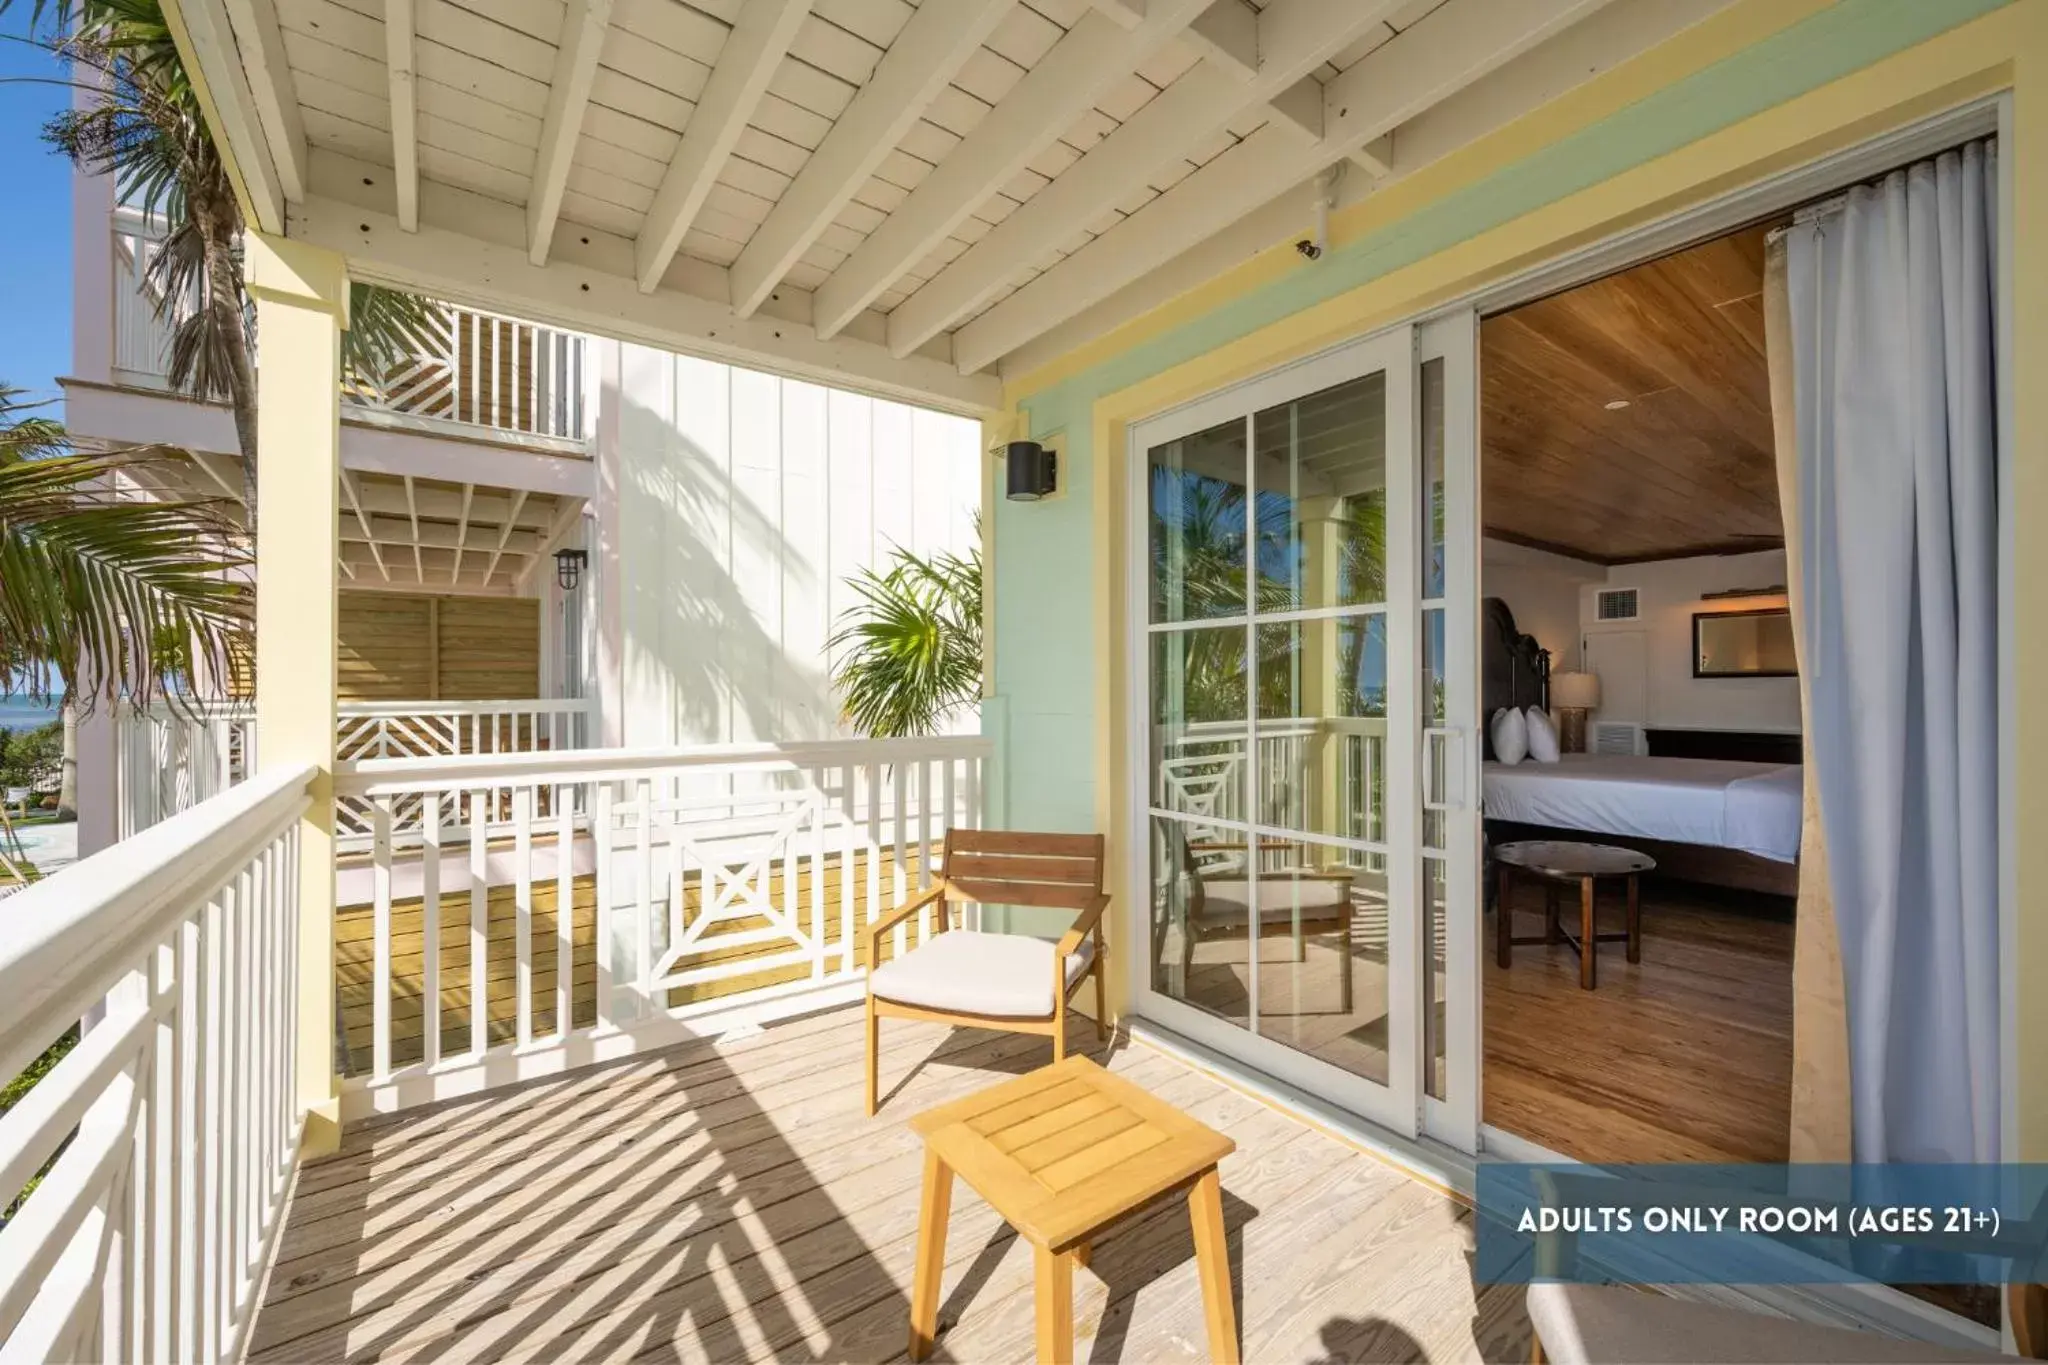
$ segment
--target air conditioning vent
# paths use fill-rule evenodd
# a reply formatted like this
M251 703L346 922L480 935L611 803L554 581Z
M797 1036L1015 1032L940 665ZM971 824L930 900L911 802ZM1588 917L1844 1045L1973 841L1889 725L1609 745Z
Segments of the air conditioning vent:
M1591 727L1591 745L1593 753L1603 755L1638 756L1647 752L1646 738L1643 727L1637 724L1621 722L1594 722Z
M1603 622L1635 620L1638 616L1638 590L1633 588L1600 591L1596 599L1596 619Z

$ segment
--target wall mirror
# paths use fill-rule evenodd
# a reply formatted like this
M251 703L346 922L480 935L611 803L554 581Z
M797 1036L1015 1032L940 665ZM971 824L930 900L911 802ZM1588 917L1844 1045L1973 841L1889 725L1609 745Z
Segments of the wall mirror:
M1789 611L1785 606L1736 611L1695 613L1693 617L1692 673L1695 678L1797 676L1796 659Z

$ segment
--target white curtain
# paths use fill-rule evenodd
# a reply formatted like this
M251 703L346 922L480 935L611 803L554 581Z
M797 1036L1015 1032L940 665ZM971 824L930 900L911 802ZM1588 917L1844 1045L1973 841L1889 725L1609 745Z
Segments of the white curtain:
M1796 531L1810 733L1845 979L1854 1155L1858 1161L1996 1160L1998 1131L1997 464L1994 377L1996 147L1987 140L1905 168L1795 221L1786 240L1797 424Z

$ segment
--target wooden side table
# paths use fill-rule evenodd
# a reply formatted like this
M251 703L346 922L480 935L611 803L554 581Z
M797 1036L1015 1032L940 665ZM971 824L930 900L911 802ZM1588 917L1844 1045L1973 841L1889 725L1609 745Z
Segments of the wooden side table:
M927 1146L908 1347L911 1360L924 1360L934 1347L953 1175L958 1174L1033 1246L1036 1272L1037 1358L1042 1362L1069 1361L1073 1353L1072 1268L1087 1263L1093 1238L1119 1219L1171 1193L1187 1192L1211 1358L1234 1365L1239 1356L1217 1163L1236 1148L1234 1142L1086 1058L1077 1056L916 1116L909 1124Z
M1566 841L1526 841L1501 844L1492 851L1499 866L1499 886L1496 900L1497 962L1503 969L1512 965L1512 946L1565 943L1579 956L1581 989L1597 988L1597 943L1604 941L1625 941L1627 962L1641 961L1639 875L1655 869L1655 861L1646 854L1614 846ZM1518 868L1547 882L1545 934L1517 937L1512 934L1511 884L1513 871ZM1602 878L1623 878L1626 886L1626 931L1620 934L1595 932L1596 884ZM1561 927L1558 899L1558 883L1576 883L1580 892L1580 933L1575 937Z

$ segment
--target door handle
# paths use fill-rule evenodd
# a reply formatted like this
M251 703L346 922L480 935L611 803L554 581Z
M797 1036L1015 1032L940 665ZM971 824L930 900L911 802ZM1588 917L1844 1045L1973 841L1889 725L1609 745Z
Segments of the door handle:
M1464 731L1458 727L1426 727L1423 732L1423 806L1426 810L1444 812L1465 809L1469 800L1467 793Z

